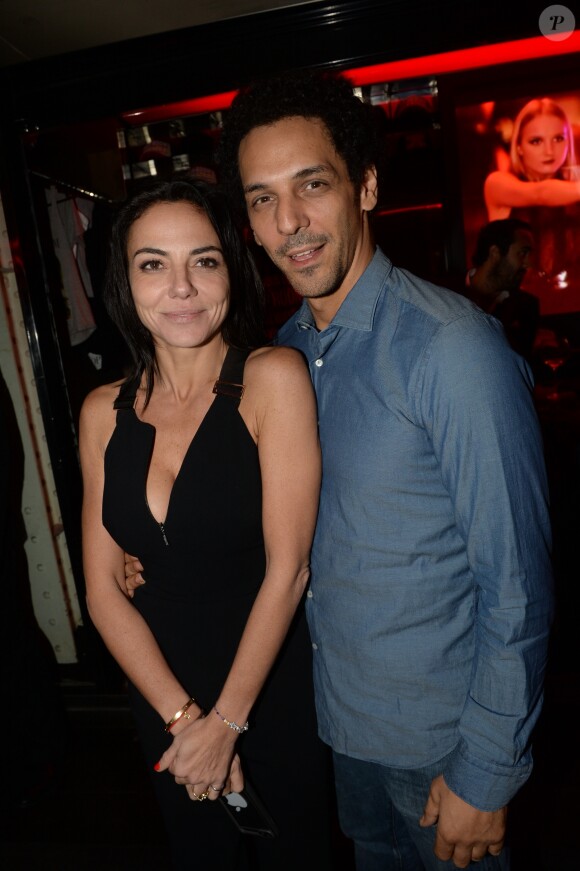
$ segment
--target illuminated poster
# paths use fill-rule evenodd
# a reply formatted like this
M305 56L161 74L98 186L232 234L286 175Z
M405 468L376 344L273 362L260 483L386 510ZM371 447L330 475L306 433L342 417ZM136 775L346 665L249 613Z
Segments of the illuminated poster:
M541 315L551 315L580 311L580 169L578 165L580 146L580 91L524 95L519 99L495 100L456 108L467 264L471 263L478 231L487 221L511 217L527 221L532 227L535 248L532 266L521 287L539 298Z

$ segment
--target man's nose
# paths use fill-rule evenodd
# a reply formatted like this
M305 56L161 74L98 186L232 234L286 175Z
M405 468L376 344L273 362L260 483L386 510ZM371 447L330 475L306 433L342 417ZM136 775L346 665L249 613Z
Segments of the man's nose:
M288 196L279 199L277 209L277 226L279 233L290 236L295 234L300 230L309 226L309 221L304 204L300 198L292 196Z

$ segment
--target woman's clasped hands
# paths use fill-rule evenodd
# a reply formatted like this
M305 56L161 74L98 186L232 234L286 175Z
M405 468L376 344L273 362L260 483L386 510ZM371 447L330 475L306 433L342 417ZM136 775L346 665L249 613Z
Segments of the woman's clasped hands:
M185 786L190 798L195 801L204 800L216 800L223 794L242 791L244 782L239 756L234 752L236 735L228 730L216 719L201 714L197 719L176 723L172 743L154 766L155 770L160 773L166 771L173 775L176 783Z

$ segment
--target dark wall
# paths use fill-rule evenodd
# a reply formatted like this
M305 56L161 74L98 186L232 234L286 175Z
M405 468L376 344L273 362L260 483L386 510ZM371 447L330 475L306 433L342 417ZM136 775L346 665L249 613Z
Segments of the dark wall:
M286 8L143 38L8 68L1 75L5 119L25 119L43 124L109 116L120 112L235 88L248 79L288 68L329 66L340 68L401 59L538 35L538 17L546 3L508 3L492 0L482 5L458 0L344 0Z

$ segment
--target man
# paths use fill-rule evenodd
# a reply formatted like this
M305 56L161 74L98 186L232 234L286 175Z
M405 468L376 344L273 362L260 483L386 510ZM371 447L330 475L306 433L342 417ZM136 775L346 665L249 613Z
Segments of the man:
M221 164L226 180L243 198L255 238L305 301L279 333L278 341L300 349L307 360L317 395L324 470L319 515L312 555L307 610L314 651L315 686L320 736L333 748L341 827L354 842L358 871L450 869L477 861L487 871L509 867L503 845L507 804L531 773L530 733L539 714L551 607L549 542L545 471L526 364L510 351L500 325L460 295L438 288L394 267L373 242L369 216L377 200L376 137L369 107L357 99L347 81L324 73L264 81L240 92L227 116L222 138Z
M533 239L530 225L521 220L509 218L490 222L482 228L478 236L473 261L474 267L469 271L463 293L485 311L495 316L503 325L508 341L514 350L530 361L539 321L539 300L533 295L521 290L520 286L526 274L533 249Z
M312 556L312 579L307 606L313 644L320 735L334 750L341 826L354 840L358 869L450 868L481 860L480 868L507 868L503 846L506 805L530 774L529 735L539 713L551 607L549 541L545 472L526 364L510 352L498 324L462 298L395 268L373 243L369 215L377 201L376 148L369 108L356 98L347 82L324 73L259 82L239 94L226 118L220 161L229 183L244 196L253 235L305 302L279 333L279 342L299 348L307 359L317 394L324 467L319 518Z

